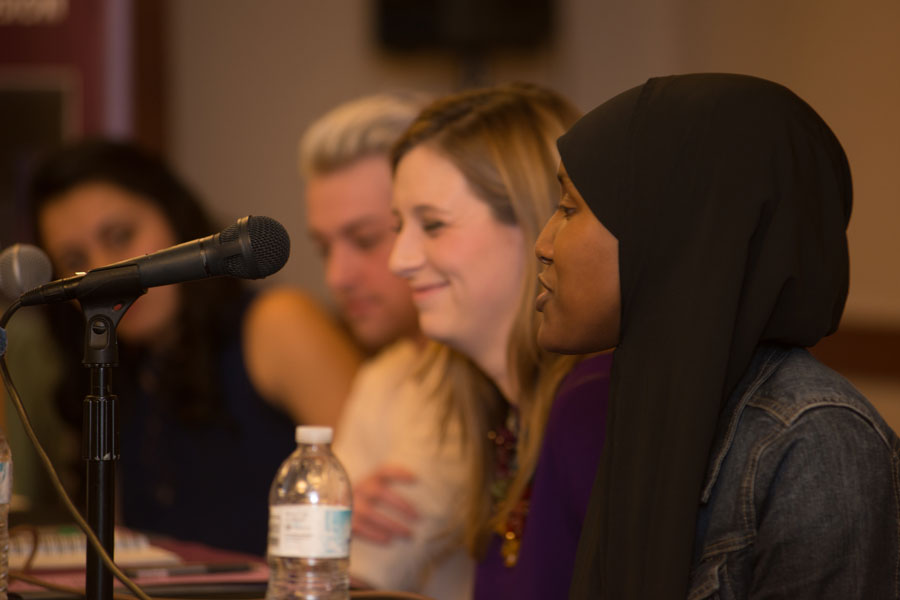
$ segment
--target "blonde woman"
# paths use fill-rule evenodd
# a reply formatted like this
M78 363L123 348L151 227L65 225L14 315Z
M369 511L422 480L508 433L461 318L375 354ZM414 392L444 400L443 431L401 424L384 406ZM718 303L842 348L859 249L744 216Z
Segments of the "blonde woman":
M392 270L409 281L423 334L443 344L433 346L427 359L441 366L449 417L462 423L469 454L470 483L463 528L466 546L478 561L474 598L562 598L567 594L577 542L603 440L609 356L601 355L583 360L544 353L536 346L534 302L538 286L538 268L531 249L541 227L556 208L559 192L555 174L558 161L555 140L577 119L577 111L557 94L534 86L511 85L456 94L437 101L425 109L393 148L394 203L398 232L390 262Z

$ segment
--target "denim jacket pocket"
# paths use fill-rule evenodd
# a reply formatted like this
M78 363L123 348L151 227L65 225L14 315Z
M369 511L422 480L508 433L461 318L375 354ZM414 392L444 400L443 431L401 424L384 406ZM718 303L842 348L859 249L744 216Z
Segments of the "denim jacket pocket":
M712 557L700 563L695 569L691 578L691 582L687 598L689 600L725 600L721 593L721 587L725 577L726 560L727 554L722 553Z

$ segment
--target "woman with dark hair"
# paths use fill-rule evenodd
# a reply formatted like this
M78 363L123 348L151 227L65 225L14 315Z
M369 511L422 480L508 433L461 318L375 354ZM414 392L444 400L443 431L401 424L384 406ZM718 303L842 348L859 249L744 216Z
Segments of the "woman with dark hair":
M536 301L542 317L537 340L544 349L563 352L597 351L614 347L606 442L580 543L570 598L638 599L769 598L897 599L900 558L900 440L867 401L848 381L815 360L805 349L836 330L848 290L847 226L852 196L849 165L840 144L823 120L802 100L781 85L745 75L703 74L658 78L623 93L590 112L559 139L562 200L536 243L545 290Z
M360 357L349 339L314 302L298 291L282 288L253 293L238 279L225 277L151 288L132 305L117 327L121 356L112 382L119 398L121 454L118 477L120 518L129 527L259 554L265 552L268 489L279 463L294 449L294 423L334 424ZM39 166L31 185L31 205L36 241L46 250L59 277L144 254L217 232L197 198L163 161L133 145L105 140L85 140L59 149ZM48 306L52 329L68 364L58 390L59 408L73 426L81 427L81 402L88 389L87 372L81 365L84 323L73 303Z

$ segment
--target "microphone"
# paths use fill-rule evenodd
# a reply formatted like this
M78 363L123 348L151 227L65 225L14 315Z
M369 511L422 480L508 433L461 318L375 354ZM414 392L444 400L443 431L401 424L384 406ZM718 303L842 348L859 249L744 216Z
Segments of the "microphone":
M28 244L15 244L0 252L0 293L9 298L17 298L26 291L50 281L52 273L51 261L44 251L36 246Z
M285 228L276 220L262 216L247 216L218 233L142 256L129 259L35 287L18 298L22 305L27 306L82 298L107 291L113 295L135 283L143 292L146 288L220 276L229 276L248 279L264 278L280 270L290 256L290 240Z

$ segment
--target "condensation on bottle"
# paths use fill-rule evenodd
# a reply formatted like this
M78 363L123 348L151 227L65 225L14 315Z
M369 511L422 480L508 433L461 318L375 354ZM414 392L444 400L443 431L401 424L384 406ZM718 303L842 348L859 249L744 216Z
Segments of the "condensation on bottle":
M7 600L9 552L9 529L8 525L9 509L12 496L12 459L10 447L4 432L0 429L0 600Z
M298 426L296 430L297 449L282 463L271 486L269 498L269 530L267 558L270 570L266 600L345 600L349 598L349 553L352 501L351 487L346 472L331 450L332 431L330 427Z

